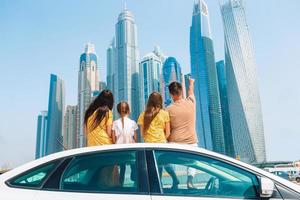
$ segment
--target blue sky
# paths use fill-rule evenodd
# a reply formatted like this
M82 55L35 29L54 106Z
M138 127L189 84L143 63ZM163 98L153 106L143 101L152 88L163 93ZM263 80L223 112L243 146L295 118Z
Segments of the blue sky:
M88 42L94 42L99 59L101 80L105 79L106 50L113 36L118 15L124 6L125 0L88 0L84 1L74 0L14 0L0 0L0 93L0 167L6 165L13 167L28 161L34 159L37 116L41 110L47 110L50 73L55 73L65 81L66 87L66 104L76 104L77 96L77 80L79 64L79 57L83 50L84 44ZM300 0L245 0L246 12L255 51L265 130L267 153L268 160L293 160L300 159L300 131L298 127L300 120L300 81L299 77L300 69L300 15L298 11ZM153 50L155 45L159 45L165 54L176 57L180 63L184 72L189 72L189 28L191 24L192 8L194 0L126 0L127 7L133 12L137 26L138 36L138 43L141 56ZM216 61L224 57L224 44L222 23L217 0L206 0L209 8L212 32L214 42Z

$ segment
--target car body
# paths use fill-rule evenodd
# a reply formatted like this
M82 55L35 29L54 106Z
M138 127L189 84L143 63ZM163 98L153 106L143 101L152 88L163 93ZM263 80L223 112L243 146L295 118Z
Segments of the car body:
M295 182L300 183L300 172L299 168L296 168L295 166L295 168L289 171L290 179L292 181L297 181Z
M187 199L191 200L238 199L300 199L300 186L265 171L231 158L200 148L189 145L169 144L149 144L142 144L112 145L82 148L56 153L33 161L11 170L0 176L0 192L1 200L37 200L41 199L46 200L83 200L104 200L121 199L158 200ZM191 176L193 180L193 187L188 187L187 180Z

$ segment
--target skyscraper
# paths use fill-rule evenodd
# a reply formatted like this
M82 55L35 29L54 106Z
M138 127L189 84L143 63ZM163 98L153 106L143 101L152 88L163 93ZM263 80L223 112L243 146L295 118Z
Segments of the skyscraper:
M190 28L190 47L191 69L191 75L195 80L196 115L196 129L201 147L221 153L225 155L224 137L222 121L221 108L219 93L217 76L214 53L212 35L211 37L208 7L204 1L205 0L198 0L194 5L193 11L192 24Z
M42 157L46 155L46 142L47 124L47 111L40 111L42 112L38 115L37 128L36 145L36 152L35 157L36 159Z
M63 148L62 143L63 143L62 139L63 121L64 112L65 98L65 92L64 83L62 79L61 79L57 76L51 73L50 82L49 98L48 105L47 130L46 133L46 155L61 151Z
M164 63L163 66L162 72L162 76L161 91L165 107L170 105L172 102L171 96L170 96L168 88L169 84L175 81L182 83L182 74L180 65L174 57L168 57Z
M99 77L97 58L95 51L94 44L88 43L85 47L84 53L80 57L80 64L78 76L78 104L77 129L78 147L85 147L86 139L84 133L84 118L85 112L91 102L92 98L92 94L94 90L99 90L99 80L98 75Z
M117 85L116 90L114 94L117 102L122 101L126 101L129 103L131 111L131 117L136 120L139 114L139 85L138 62L137 35L137 30L136 25L134 21L133 14L126 8L118 15L118 21L115 27L116 29L116 64L117 62L115 74L117 81Z
M113 38L110 44L110 45L107 50L107 78L106 76L107 89L111 90L115 94L116 87L117 85L116 81L117 81L116 77L117 71L117 58L116 49L115 38Z
M225 59L227 83L229 111L234 145L237 156L242 160L249 163L256 162L262 162L266 160L266 156L264 134L260 98L256 74L256 66L253 48L248 25L246 19L245 12L242 0L226 0L221 6L221 10L223 22L225 39Z
M143 110L150 94L155 91L160 93L160 78L162 66L162 59L156 55L154 51L145 55L141 60L139 64L140 84L140 97L144 97L140 99L140 108Z
M77 147L77 141L78 143L77 136L77 106L72 106L68 105L66 109L66 112L64 118L64 125L63 140L63 144L66 149L72 149Z
M234 150L234 146L233 141L230 119L228 107L227 87L227 82L225 68L225 64L223 60L217 62L216 65L218 77L219 91L220 95L221 105L223 124L224 135L225 145L225 151L226 155L233 157L236 157Z

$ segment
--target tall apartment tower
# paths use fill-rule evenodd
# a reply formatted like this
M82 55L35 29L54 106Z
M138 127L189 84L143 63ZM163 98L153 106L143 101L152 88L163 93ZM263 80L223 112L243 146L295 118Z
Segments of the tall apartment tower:
M227 82L229 111L234 145L236 155L242 160L249 163L266 161L266 157L264 133L260 99L257 78L256 65L253 47L248 25L246 19L244 7L242 0L227 0L221 4L221 12L223 21L225 41L225 62Z
M214 53L213 42L210 29L209 14L207 5L204 0L197 0L194 5L193 9L192 24L190 28L190 48L191 70L191 75L195 80L196 115L196 129L201 147L221 153L225 154L224 134L223 129L220 99Z
M63 144L66 149L72 149L77 147L77 130L77 106L73 106L69 105L66 108L66 112L64 118L64 125L63 140Z
M51 74L50 79L50 88L49 92L48 111L47 121L46 142L46 155L61 151L63 148L62 141L63 119L64 114L65 98L65 89L63 80L61 79L57 76L53 74Z
M126 101L129 103L131 110L131 117L136 120L139 114L139 83L138 62L139 54L138 56L137 37L137 30L133 15L126 7L118 16L118 20L115 26L116 46L116 50L115 54L116 58L115 76L117 81L114 93L117 103L120 101Z
M80 57L80 64L78 76L78 95L77 128L77 141L78 147L84 147L86 144L86 139L84 133L84 118L85 112L92 100L93 91L99 91L99 76L97 58L94 45L88 42L85 47L84 52Z
M154 51L145 55L141 60L139 64L140 84L140 98L141 96L140 100L140 107L143 111L145 109L145 105L147 102L149 97L152 92L160 92L160 79L163 61L161 57L159 57Z
M36 159L42 157L46 155L46 143L47 125L47 118L48 112L46 111L41 111L41 112L38 116L37 124L37 128L36 145L36 152L35 157Z

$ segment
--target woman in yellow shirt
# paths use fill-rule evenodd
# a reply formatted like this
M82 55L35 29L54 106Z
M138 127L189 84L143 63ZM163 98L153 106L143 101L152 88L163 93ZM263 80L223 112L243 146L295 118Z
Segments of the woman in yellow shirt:
M141 131L143 139L147 143L166 143L168 138L170 134L170 122L169 113L163 109L162 102L162 98L159 92L154 92L150 94L147 104L145 112L141 113L138 120L138 123L141 127ZM173 185L172 188L178 188L179 181L175 172L171 165L166 165L164 166L158 166L160 176L162 176L162 172L163 168L169 173L173 181Z
M112 92L109 90L103 90L90 105L86 111L84 120L85 132L87 139L87 146L93 146L100 145L113 144L111 131L112 127L113 118L112 111L114 100Z
M163 108L162 103L162 98L159 92L154 92L150 94L147 104L145 112L142 112L139 117L138 122L138 123L141 127L141 131L142 135L143 138L146 143L166 143L168 138L170 134L170 122L169 113L166 111L161 108Z

